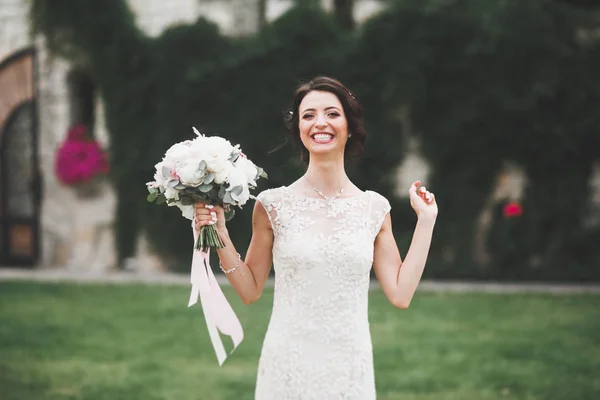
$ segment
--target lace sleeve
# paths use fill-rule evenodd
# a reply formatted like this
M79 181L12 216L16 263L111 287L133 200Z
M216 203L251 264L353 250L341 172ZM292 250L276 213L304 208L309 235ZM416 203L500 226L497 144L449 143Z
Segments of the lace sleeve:
M370 216L373 236L375 237L379 232L386 216L391 210L390 202L383 196L377 193L373 192L371 199Z
M259 194L255 199L262 204L266 211L273 230L274 234L278 234L279 223L278 212L281 208L282 203L279 198L274 189L267 189Z

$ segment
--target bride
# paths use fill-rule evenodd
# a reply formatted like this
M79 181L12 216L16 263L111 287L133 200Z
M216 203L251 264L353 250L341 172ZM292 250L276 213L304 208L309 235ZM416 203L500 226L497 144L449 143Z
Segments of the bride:
M423 273L438 212L435 196L417 181L409 189L410 203L418 217L411 245L403 262L393 236L388 199L375 192L361 190L350 181L345 171L346 161L353 161L361 155L366 136L360 104L339 81L326 77L318 77L297 88L287 127L294 140L301 144L303 158L307 164L306 174L290 185L266 190L259 194L253 210L252 239L243 261L229 237L222 207L196 204L196 229L208 224L215 225L226 247L218 250L220 266L245 305L259 300L273 264L275 271L274 304L258 367L255 398L260 400L315 399L348 399L367 400L376 398L372 348L368 317L368 292L372 267L386 296L393 305L401 309L408 308Z

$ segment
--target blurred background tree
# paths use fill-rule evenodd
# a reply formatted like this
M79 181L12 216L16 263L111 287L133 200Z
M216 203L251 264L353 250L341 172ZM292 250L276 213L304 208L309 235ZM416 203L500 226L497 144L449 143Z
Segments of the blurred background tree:
M597 141L600 116L593 108L600 98L598 13L589 8L592 2L547 0L490 3L482 0L389 0L386 10L358 27L353 20L353 0L336 0L331 15L320 9L318 1L304 1L271 24L265 23L265 2L259 2L262 29L256 35L240 38L224 37L212 23L201 18L195 24L173 27L154 40L140 33L124 0L100 3L90 0L33 0L31 14L34 29L46 35L48 46L55 54L69 58L89 70L106 104L107 126L110 132L113 181L119 198L116 241L121 261L133 253L136 235L146 231L154 247L171 264L186 267L191 243L188 223L174 210L145 204L145 183L152 176L153 166L172 143L191 137L193 124L206 134L226 136L269 172L268 187L288 184L302 173L303 165L283 135L282 118L290 105L293 88L301 81L323 73L343 80L364 105L370 134L364 159L350 170L351 177L361 188L377 190L392 201L394 228L404 255L416 220L406 201L395 198L396 169L405 156L408 140L418 140L433 173L426 185L436 193L441 211L426 275L430 278L600 280L600 223L590 220L590 177L600 158ZM527 177L520 217L508 218L496 208L487 237L489 260L482 262L474 256L478 232L477 221L507 161L522 167ZM250 206L231 223L231 231L241 250L250 241Z

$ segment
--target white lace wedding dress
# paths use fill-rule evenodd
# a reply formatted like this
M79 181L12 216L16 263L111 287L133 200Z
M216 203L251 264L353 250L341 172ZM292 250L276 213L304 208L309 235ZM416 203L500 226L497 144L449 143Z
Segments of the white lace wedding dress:
M372 348L368 317L368 301L369 275L373 260L374 240L390 207L388 200L375 192L367 191L355 197L339 198L329 203L323 199L304 196L285 187L262 191L257 197L268 213L274 233L273 259L275 272L274 304L259 363L255 395L257 400L316 400L345 399L367 400L376 398Z

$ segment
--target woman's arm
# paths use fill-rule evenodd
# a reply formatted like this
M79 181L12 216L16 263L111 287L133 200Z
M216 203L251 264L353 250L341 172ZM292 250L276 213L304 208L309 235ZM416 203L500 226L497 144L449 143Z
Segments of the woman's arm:
M249 304L259 299L262 293L272 265L273 234L270 222L266 211L260 202L256 200L253 212L252 223L252 238L244 261L240 259L238 269L226 275L231 285L245 304ZM210 224L210 221L214 221L217 231L225 246L217 251L221 263L225 271L234 268L238 263L238 253L229 236L225 221L223 209L218 206L208 209L201 205L196 205L196 211L197 221L196 228Z
M418 219L410 246L404 261L402 261L392 230L391 216L387 214L381 228L375 240L374 249L374 270L383 290L387 297L394 306L404 309L408 307L415 293L423 273L429 251L438 210L433 194L427 192L425 187L417 189L420 182L416 181L411 187L409 192L412 205L417 214Z

